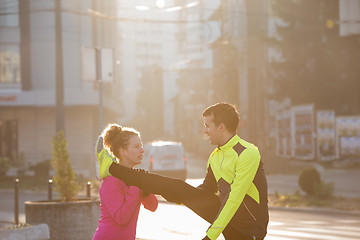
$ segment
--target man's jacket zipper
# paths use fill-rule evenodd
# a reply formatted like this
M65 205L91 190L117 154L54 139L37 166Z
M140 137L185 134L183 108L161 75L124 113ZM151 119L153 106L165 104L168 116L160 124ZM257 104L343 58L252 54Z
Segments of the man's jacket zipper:
M243 202L245 207L254 220L257 221L253 214L251 212L246 205L245 202Z
M224 153L222 153L223 155L222 161L221 162L220 169L222 172L222 166L224 159Z

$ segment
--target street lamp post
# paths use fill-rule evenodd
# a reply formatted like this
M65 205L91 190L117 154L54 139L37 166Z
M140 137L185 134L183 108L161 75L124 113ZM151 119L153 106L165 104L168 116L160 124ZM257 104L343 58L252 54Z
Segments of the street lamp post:
M97 48L95 49L96 63L96 70L97 68L96 75L96 80L98 84L99 103L99 132L102 132L103 126L103 83L101 69L101 63L102 65L101 58L101 49Z
M65 115L64 106L64 92L63 69L63 64L62 41L62 34L61 11L61 4L60 0L55 0L55 32L56 54L56 82L56 131L64 131L64 113Z

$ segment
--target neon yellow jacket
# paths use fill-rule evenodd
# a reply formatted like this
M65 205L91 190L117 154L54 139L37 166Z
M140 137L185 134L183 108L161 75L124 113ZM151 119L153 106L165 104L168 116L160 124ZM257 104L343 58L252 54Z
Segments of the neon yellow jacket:
M235 228L244 234L250 236L254 236L261 239L265 237L268 222L267 191L267 184L258 149L256 146L243 140L238 135L234 135L225 145L217 147L212 153L209 158L207 172L204 182L198 187L215 192L219 191L219 196L222 203L220 209L216 218L209 228L206 234L212 240L216 239L222 232L228 224Z

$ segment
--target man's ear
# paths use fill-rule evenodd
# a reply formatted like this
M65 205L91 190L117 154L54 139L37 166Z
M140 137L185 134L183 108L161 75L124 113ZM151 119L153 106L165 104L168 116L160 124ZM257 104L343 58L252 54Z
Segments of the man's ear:
M124 151L124 149L120 147L119 150L119 154L122 155L123 155Z
M222 121L219 125L219 129L222 131L224 131L226 128L223 122Z

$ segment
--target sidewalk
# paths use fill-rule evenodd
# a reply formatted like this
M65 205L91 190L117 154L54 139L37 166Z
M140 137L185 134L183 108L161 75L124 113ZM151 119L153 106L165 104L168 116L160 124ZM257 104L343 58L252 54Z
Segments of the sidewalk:
M348 198L360 198L360 169L326 169L319 167L317 167L320 174L322 180L326 183L334 182L334 195L343 197ZM277 192L284 194L287 193L293 193L296 191L301 191L301 190L298 184L298 175L293 174L283 175L271 175L267 176L268 184L268 188L269 194L273 194Z

